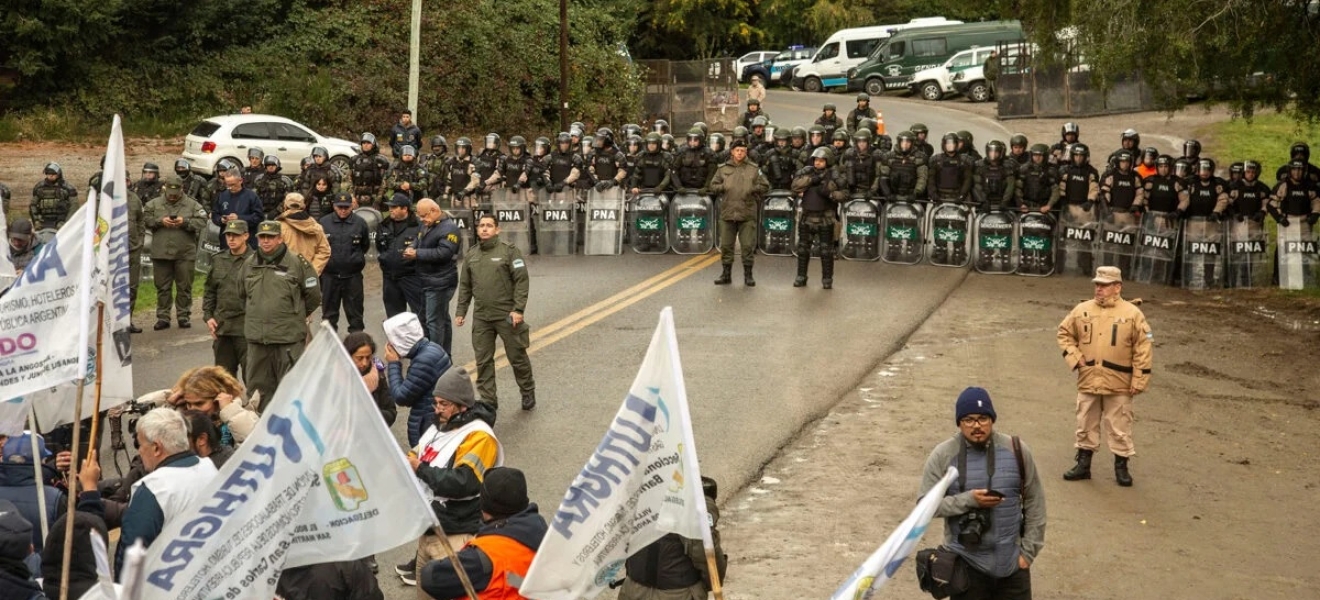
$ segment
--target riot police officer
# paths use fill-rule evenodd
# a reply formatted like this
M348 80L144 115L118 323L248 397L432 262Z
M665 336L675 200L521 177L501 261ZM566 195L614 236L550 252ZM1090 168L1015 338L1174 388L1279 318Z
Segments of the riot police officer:
M1131 157L1135 158L1138 154L1140 150L1140 134L1134 129L1130 128L1123 131L1120 138L1120 147L1111 153L1106 162L1107 170L1112 170L1117 168L1119 154L1123 152L1128 152Z
M973 183L973 198L979 210L1006 208L1012 204L1015 194L1017 174L1017 166L1010 158L1006 158L1007 150L1001 141L993 140L985 145L986 156L975 163Z
M533 147L525 169L526 177L526 183L527 187L544 188L547 182L548 161L551 150L551 143L549 138L542 136L536 138L533 143ZM535 241L535 235L532 240Z
M1288 176L1276 185L1269 206L1269 212L1280 227L1291 227L1294 218L1300 221L1304 219L1308 226L1314 225L1320 218L1320 190L1307 176L1308 164L1299 160L1293 160L1288 165Z
M612 130L608 128L600 128L596 133L593 140L594 145L588 168L595 187L597 191L604 191L624 184L627 174L627 162L625 157L615 144Z
M386 174L389 170L390 164L388 160L380 154L375 135L369 132L363 132L359 144L361 152L353 157L350 161L351 178L353 187L353 194L359 206L373 206L381 195L381 190Z
M815 119L814 124L823 127L827 138L831 137L836 130L840 129L849 130L843 119L837 115L835 103L824 103L821 116Z
M1019 184L1016 190L1016 204L1021 212L1039 211L1048 212L1053 209L1059 197L1058 174L1054 165L1049 162L1050 148L1044 144L1035 144L1030 147L1029 160L1019 167Z
M1160 154L1157 148L1153 147L1147 147L1142 150L1139 163L1134 170L1144 179L1148 178L1156 174L1156 163Z
M807 144L804 150L803 162L805 166L809 166L813 159L812 156L816 148L825 147L830 145L830 139L826 136L824 127L817 125L813 125L808 129Z
M726 147L726 143L725 136L720 133L714 133L709 136L708 144L716 160L717 164L721 164L729 159L730 154Z
M37 229L57 229L63 225L70 215L77 192L75 188L64 180L62 168L58 163L50 162L44 168L44 179L34 187L29 211L32 222Z
M1305 166L1305 176L1311 180L1314 184L1320 184L1320 167L1310 163L1310 153L1309 144L1299 141L1291 145L1289 153L1290 161L1279 167L1276 173L1276 181L1281 182L1288 178L1289 172L1291 168L1291 161L1301 161Z
M749 134L748 146L749 148L749 158L754 162L759 164L762 159L762 155L772 150L774 145L773 140L767 138L765 130L769 123L765 117L759 117L753 120L753 125Z
M768 181L771 190L790 190L793 176L800 169L800 163L797 158L797 154L790 144L790 131L780 128L774 132L775 145L773 150L767 153L762 159L760 166Z
M1105 207L1115 221L1127 224L1139 224L1138 214L1145 203L1145 195L1142 178L1133 170L1133 153L1129 150L1120 150L1115 155L1112 170L1105 174L1100 182L1101 198Z
M919 123L913 123L909 129L914 135L916 140L916 149L918 150L929 159L935 157L935 148L928 142L929 129L925 124Z
M761 102L757 99L753 98L748 100L747 105L747 110L743 115L741 121L741 125L750 129L753 120L758 116L763 116L769 119L768 115L761 109Z
M1060 169L1059 175L1060 181L1059 186L1060 196L1066 209L1071 210L1080 223L1093 219L1092 212L1095 204L1099 199L1099 173L1089 162L1090 154L1089 149L1085 144L1075 143L1069 151L1070 161ZM1080 213L1073 209L1080 209Z
M928 174L927 156L918 149L915 134L909 130L898 133L896 145L891 152L882 157L879 175L879 187L886 201L912 201L925 196Z
M553 193L558 193L573 187L582 175L585 166L581 157L576 152L570 132L560 132L556 139L556 146L547 159L546 175L548 192ZM657 149L659 145L660 134L654 132L647 137L655 136Z
M1009 139L1009 151L1008 158L1012 159L1019 168L1027 163L1030 159L1030 155L1028 151L1028 139L1023 133L1016 133Z
M1174 160L1171 156L1161 155L1156 160L1156 174L1143 180L1143 189L1145 197L1146 208L1152 212L1170 213L1176 211L1179 206L1185 204L1187 192L1183 180L1172 173Z
M809 158L811 150L808 146L808 132L805 127L797 126L790 131L790 146L793 152L795 159L798 163L793 172L795 172L803 166Z
M1061 128L1061 140L1051 147L1051 162L1057 165L1065 165L1073 160L1069 153L1069 148L1073 145L1079 143L1080 127L1074 122L1067 122Z
M274 220L282 213L284 198L295 189L293 180L282 173L282 165L278 156L272 154L264 157L263 161L265 165L266 171L256 179L253 185L254 190L261 201L263 210L267 220ZM315 188L309 185L309 190L304 194L310 197L314 194Z
M668 189L672 180L673 162L671 156L664 152L661 147L662 142L660 133L652 132L647 134L645 142L645 150L639 155L630 186L632 194L637 194L644 190L653 191L660 193Z
M830 146L832 153L831 160L832 164L836 164L843 154L850 146L850 137L846 129L837 129L830 137Z
M962 155L969 156L973 161L977 161L983 158L976 149L974 145L974 137L968 130L960 130L957 132L958 142L958 153Z
M666 153L674 154L677 150L675 137L672 134L666 133L661 135L662 148ZM742 139L748 139L750 136L746 128L742 128ZM735 129L735 134L736 136L739 130Z
M835 251L835 224L838 204L847 200L847 181L840 170L830 166L831 152L828 148L821 147L812 151L812 165L799 170L794 177L792 187L794 193L799 195L799 205L798 240L796 248L797 262L797 272L793 287L804 287L807 282L807 274L813 251L819 254L822 268L821 281L823 289L832 289Z
M129 186L129 189L135 193L146 203L160 195L164 184L160 178L160 170L157 164L150 162L146 162L143 166L140 179Z
M1227 184L1215 175L1215 162L1208 158L1202 158L1197 161L1196 176L1188 186L1187 195L1180 204L1177 210L1179 218L1184 219L1192 217L1205 217L1215 221L1220 220L1229 203Z
M397 192L402 192L409 195L415 202L420 200L424 195L428 185L430 174L416 161L416 149L410 145L404 145L400 150L400 161L391 168L386 181L386 192L392 195Z
M932 202L950 202L965 203L969 201L974 178L975 165L971 158L958 152L959 137L955 132L945 133L941 140L942 152L929 159L929 182L927 186L928 195Z
M872 136L870 130L860 129L853 134L853 146L845 151L841 159L841 163L848 185L848 191L850 195L863 194L869 199L877 198L879 186L879 180L880 152L871 147Z
M1244 162L1242 179L1230 185L1229 194L1231 200L1226 214L1232 215L1239 223L1249 218L1258 223L1263 222L1266 207L1271 195L1271 189L1260 180L1261 166L1259 162L1252 160L1248 160Z
M500 149L501 139L498 133L491 132L484 137L482 151L472 156L472 163L474 176L467 188L470 192L474 192L480 196L479 202L489 202L490 189L499 184L502 164L504 156Z
M244 169L242 174L245 186L252 189L256 179L265 171L263 164L264 153L262 149L256 146L249 148L247 155L248 164Z
M637 164L637 160L644 148L644 140L639 134L630 134L626 137L624 150L626 178L625 181L630 184ZM714 155L713 149L711 154Z
M1184 141L1183 148L1183 156L1175 161L1173 170L1175 175L1183 179L1185 185L1189 186L1198 176L1198 165L1202 148L1201 144L1198 140L1192 139Z
M666 119L658 119L654 121L652 131L662 135L670 133L670 126Z
M441 202L442 207L448 208L455 207L471 207L466 200L470 190L477 178L472 160L472 145L470 139L466 137L461 137L456 140L454 154L446 159L442 172L447 178L439 187L445 200Z
M192 172L191 163L186 159L180 158L175 160L174 167L175 173L181 180L186 195L195 199L204 206L209 206L209 204L203 202L207 195L206 191L207 181L200 176Z
M876 119L878 115L877 111L869 105L871 99L869 94L863 92L856 95L856 107L848 114L846 122L848 130L855 133L861 128L861 121L864 119Z
M673 179L679 189L704 190L707 186L717 166L713 154L703 143L701 130L695 127L688 131L685 147L673 157Z
M341 179L340 174L329 161L328 149L321 146L314 146L311 153L312 163L302 174L302 178L297 189L306 196L310 194L316 181L323 178L330 182L332 192L340 192Z
M514 192L531 187L531 182L535 180L529 176L531 158L526 149L526 141L524 137L516 135L511 137L508 143L509 152L504 158L501 168L500 179Z

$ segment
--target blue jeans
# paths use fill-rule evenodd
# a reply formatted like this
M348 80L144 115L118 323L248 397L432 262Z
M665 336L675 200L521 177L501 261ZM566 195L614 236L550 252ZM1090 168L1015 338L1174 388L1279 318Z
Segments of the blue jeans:
M437 286L427 283L423 290L425 309L425 323L426 335L429 340L440 345L446 353L452 356L452 336L453 328L449 305L456 290L451 286Z

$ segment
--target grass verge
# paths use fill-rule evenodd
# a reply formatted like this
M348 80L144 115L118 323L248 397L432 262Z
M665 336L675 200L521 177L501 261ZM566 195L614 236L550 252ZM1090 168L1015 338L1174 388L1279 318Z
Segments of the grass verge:
M1219 161L1219 168L1225 171L1230 164L1237 161L1256 160L1262 164L1261 180L1273 186L1275 171L1290 159L1288 154L1291 144L1299 140L1314 144L1320 137L1320 125L1307 125L1280 114L1258 115L1249 122L1241 118L1219 122L1207 127L1208 138L1203 154ZM1318 149L1313 151L1313 158L1320 153Z
M154 318L157 305L157 293L150 267L144 267L141 273L136 304L134 308L134 314L144 313ZM201 299L204 292L205 274L195 271L192 289L194 303ZM202 318L199 312L193 315L193 320L200 323Z

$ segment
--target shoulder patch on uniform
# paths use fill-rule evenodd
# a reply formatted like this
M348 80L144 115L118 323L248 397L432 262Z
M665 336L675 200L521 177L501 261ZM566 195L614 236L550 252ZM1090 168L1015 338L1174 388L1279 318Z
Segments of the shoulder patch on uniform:
M516 269L519 268L524 268L525 264L524 259L518 258L520 259L515 259L512 263L512 267Z
M459 243L459 238L455 233L451 233L446 236L447 240L452 243Z
M304 287L309 289L317 286L318 282L317 277L308 277L304 282Z

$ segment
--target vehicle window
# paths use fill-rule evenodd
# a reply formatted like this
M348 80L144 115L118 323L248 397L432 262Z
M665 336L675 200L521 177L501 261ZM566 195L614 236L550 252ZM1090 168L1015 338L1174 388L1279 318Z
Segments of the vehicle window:
M939 56L947 54L947 47L945 38L931 38L923 39L913 40L913 53L914 57L930 57Z
M753 62L759 60L760 53L752 52L744 55L737 60L745 62Z
M900 41L898 42L892 42L888 45L889 51L888 55L890 60L901 58L905 53L906 42Z
M201 137L208 137L215 133L220 128L219 124L208 121L204 121L193 129L190 135Z
M963 67L968 67L974 65L974 54L970 52L960 53L953 58L950 64L950 68Z
M274 124L277 139L285 141L308 142L310 143L315 142L315 137L310 133L303 129L296 126L282 123Z
M839 42L834 44L831 44L820 49L815 58L817 62L837 57L839 52Z
M236 126L231 134L232 139L270 139L271 135L268 123L245 123Z
M855 40L846 42L846 49L848 58L866 58L880 41L879 37L873 39Z

